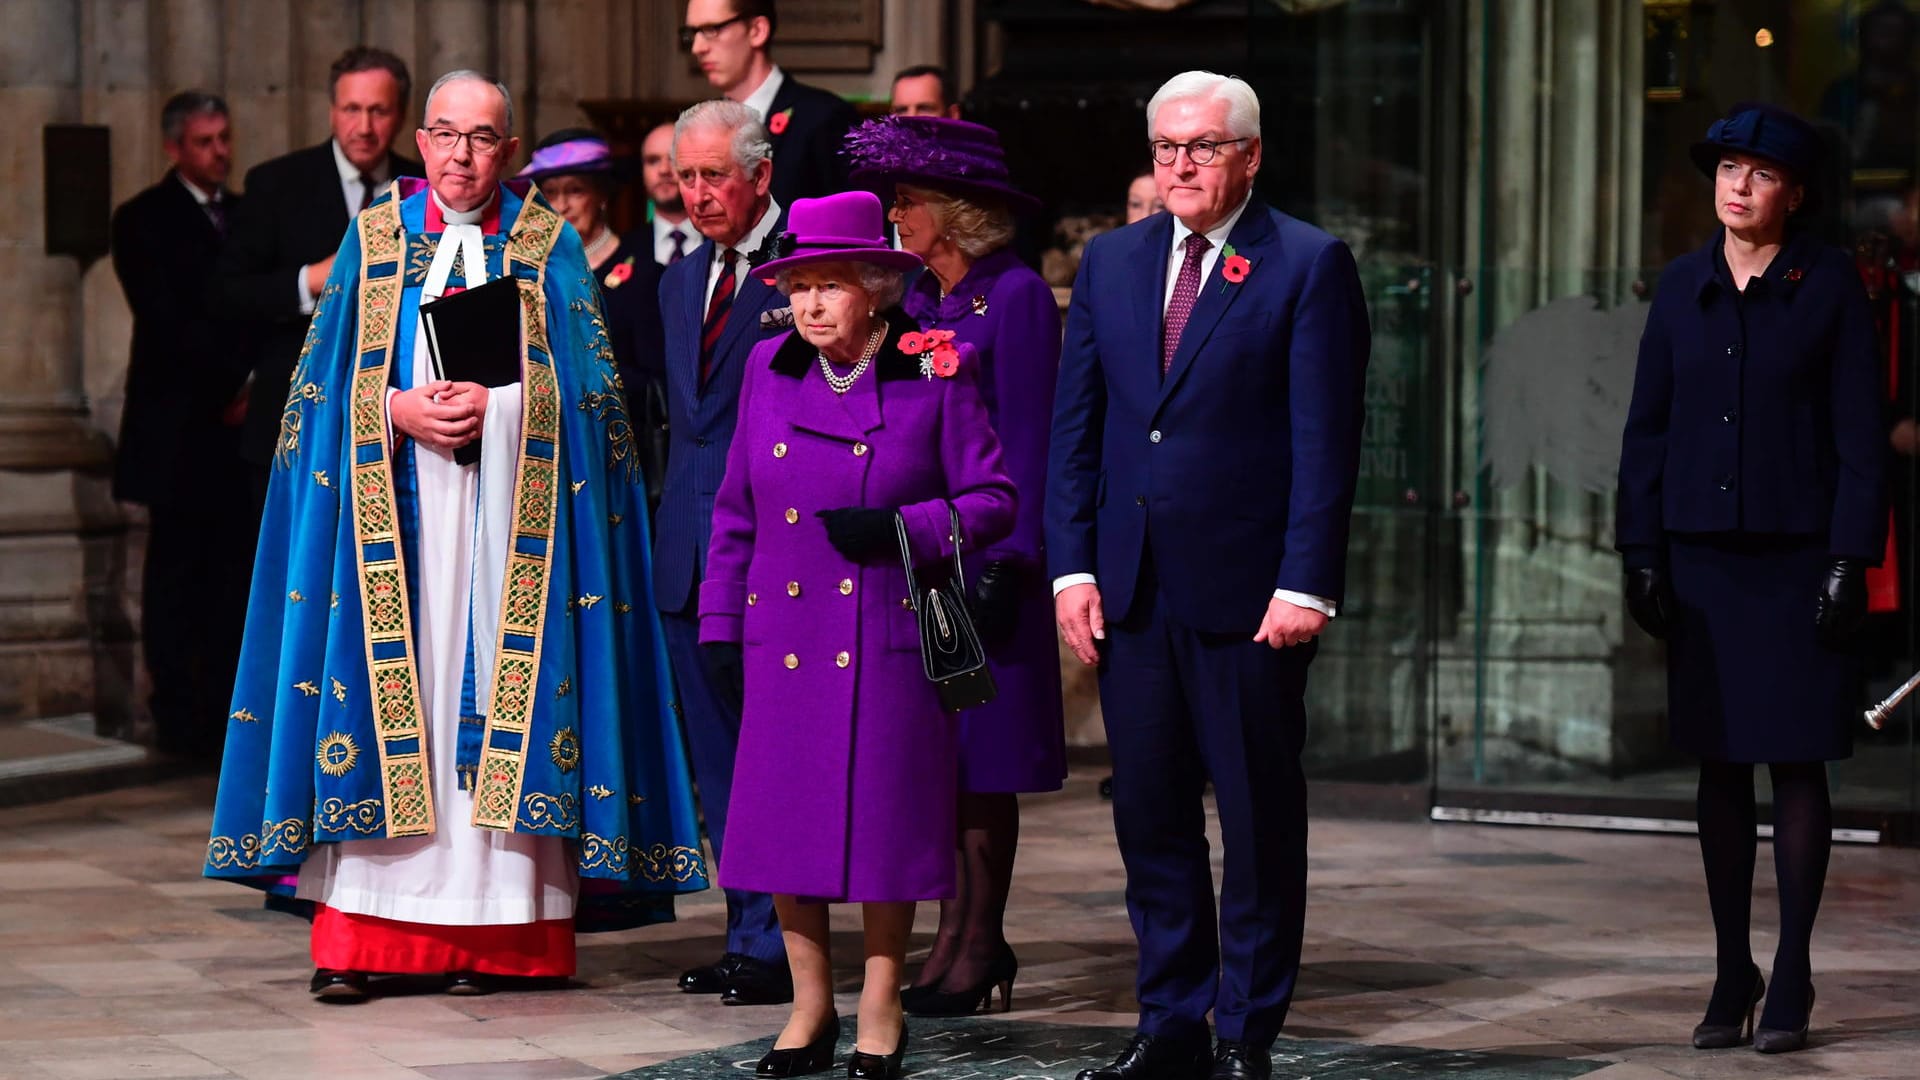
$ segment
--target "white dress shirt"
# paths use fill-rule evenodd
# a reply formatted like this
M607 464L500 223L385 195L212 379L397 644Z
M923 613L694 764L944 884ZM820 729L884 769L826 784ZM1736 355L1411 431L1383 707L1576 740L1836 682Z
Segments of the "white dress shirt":
M758 221L734 247L739 256L735 264L734 297L736 298L747 277L748 271L747 261L765 242L779 219L781 209L778 203L770 198L766 209ZM703 314L711 304L714 292L722 273L721 252L725 249L716 241L709 264L702 310Z
M336 140L330 140L330 145L339 175L344 201L350 219L359 212L364 191L360 178L360 170L351 163ZM311 315L315 305L315 296L306 283L310 264L301 266L297 274L297 284L301 315ZM390 153L375 170L370 173L374 181L373 194L376 198L381 190L392 178L391 159Z
M1247 207L1251 197L1250 193L1247 198L1230 215L1204 234L1210 245L1201 258L1200 280L1206 282L1220 256L1229 236ZM1163 295L1163 316L1172 299L1180 269L1185 259L1187 238L1195 232L1176 216L1173 222L1172 244L1169 252L1165 291ZM1272 597L1296 606L1320 612L1330 618L1337 614L1337 605L1330 599L1284 589L1275 589ZM1056 596L1067 588L1081 584L1097 584L1095 576L1087 573L1067 574L1053 580L1053 591Z
M703 240L688 218L676 224L665 220L656 213L651 223L653 238L654 261L663 267L667 265L675 247L672 234L677 229L684 237L681 247L683 257L692 253Z
M774 99L784 82L784 73L776 63L759 86L741 102L756 111L764 125L769 119L769 112Z

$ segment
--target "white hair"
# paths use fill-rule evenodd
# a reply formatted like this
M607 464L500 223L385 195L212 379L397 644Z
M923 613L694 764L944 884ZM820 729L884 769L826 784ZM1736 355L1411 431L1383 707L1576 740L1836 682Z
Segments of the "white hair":
M456 82L480 82L493 88L501 97L505 106L505 130L499 133L503 138L511 136L514 122L514 107L510 92L505 85L485 73L471 69L456 69L439 76L431 86L424 100L422 126L426 127L432 124L431 112L433 99L442 88Z
M904 295L905 275L900 271L859 260L849 260L829 262L824 261L811 264L812 268L851 267L863 291L867 293L875 311L884 311L897 305ZM778 271L775 276L776 289L783 295L790 294L790 274L795 267Z
M698 129L718 129L731 133L731 156L737 167L747 174L753 173L761 162L772 160L772 148L770 138L757 112L745 104L722 98L699 102L683 111L674 123L673 164L678 169L678 145L685 132Z
M1163 105L1179 101L1224 100L1227 104L1226 135L1236 138L1260 138L1260 106L1258 96L1245 81L1235 76L1227 76L1201 70L1193 70L1176 75L1162 85L1147 105L1148 138L1159 138L1156 129L1157 114Z

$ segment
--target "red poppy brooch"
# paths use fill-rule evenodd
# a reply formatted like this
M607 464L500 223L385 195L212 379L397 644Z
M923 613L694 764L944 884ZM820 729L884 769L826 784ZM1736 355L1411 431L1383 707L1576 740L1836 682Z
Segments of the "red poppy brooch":
M783 134L791 120L794 108L790 107L780 112L775 114L769 118L768 127L769 134L777 136Z
M1251 263L1243 256L1237 253L1232 244L1226 244L1222 250L1222 275L1225 281L1236 285L1246 280L1251 270Z
M925 331L913 331L902 335L898 346L902 353L919 357L921 374L928 379L935 377L951 378L959 372L961 364L961 347L954 344L955 331L937 329Z
M634 271L635 256L630 256L615 266L605 275L603 281L604 287L610 290L618 287L630 279Z

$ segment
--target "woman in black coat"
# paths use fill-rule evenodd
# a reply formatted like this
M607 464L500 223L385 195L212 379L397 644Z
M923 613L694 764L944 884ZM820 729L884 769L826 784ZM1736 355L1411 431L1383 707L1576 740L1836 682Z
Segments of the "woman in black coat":
M1705 1049L1752 1043L1762 1053L1803 1048L1814 998L1808 949L1827 867L1832 821L1825 762L1848 757L1861 706L1859 662L1851 642L1866 612L1864 571L1882 556L1887 525L1882 375L1867 298L1850 258L1794 228L1794 216L1805 210L1822 143L1810 125L1787 111L1764 105L1739 105L1691 149L1694 163L1712 179L1720 227L1705 248L1675 260L1661 277L1643 336L1620 465L1617 545L1625 557L1628 609L1642 629L1669 642L1669 722L1674 745L1701 758L1697 819L1716 937L1717 979L1693 1045ZM1756 852L1754 768L1757 762L1771 769L1781 928L1769 993L1749 949L1749 913ZM1765 999L1758 1030L1752 1012Z

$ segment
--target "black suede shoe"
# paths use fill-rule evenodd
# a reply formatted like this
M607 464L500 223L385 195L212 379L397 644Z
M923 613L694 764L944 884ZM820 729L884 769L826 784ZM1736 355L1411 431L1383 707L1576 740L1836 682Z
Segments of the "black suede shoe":
M793 999L793 988L790 970L784 966L776 966L768 962L745 956L738 956L732 970L727 974L722 992L722 1003L729 1006L789 1004Z
M1182 1039L1138 1033L1109 1066L1080 1071L1075 1080L1195 1080L1206 1075L1212 1064L1210 1046L1204 1035Z
M815 1074L829 1070L833 1064L841 1031L840 1020L837 1013L814 1039L803 1047L771 1050L756 1064L756 1075L762 1077L795 1077Z
M357 1004L365 1001L369 995L366 975L358 972L323 969L317 969L310 983L310 992L320 1001L331 1004Z
M1216 1050L1208 1080L1269 1080L1271 1073L1270 1053L1266 1050L1253 1047L1247 1044L1221 1040Z
M747 958L740 954L726 953L715 963L690 969L681 974L678 985L684 993L717 995L724 992L727 977L732 973L738 962Z

